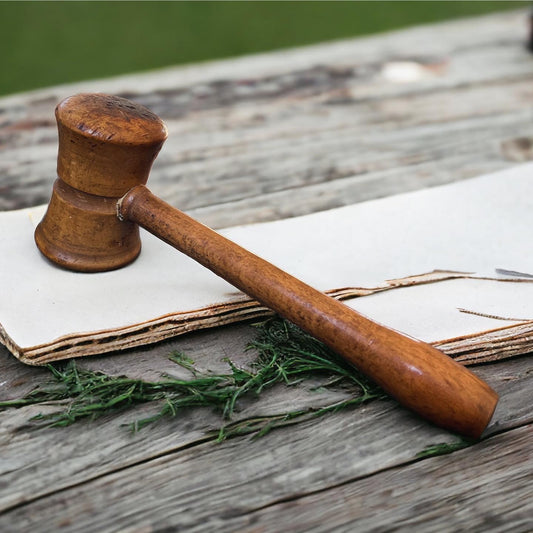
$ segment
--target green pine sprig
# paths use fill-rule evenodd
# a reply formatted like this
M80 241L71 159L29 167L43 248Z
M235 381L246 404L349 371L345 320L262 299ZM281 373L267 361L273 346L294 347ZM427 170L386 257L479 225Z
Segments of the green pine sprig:
M160 409L155 415L135 421L131 426L136 431L167 416L178 416L184 409L196 407L215 409L221 413L221 426L215 437L219 440L242 434L264 435L273 428L284 426L364 403L385 396L383 391L364 377L352 366L320 342L285 320L275 318L258 325L256 338L247 348L256 352L257 356L250 369L240 368L227 359L228 372L223 374L204 373L198 370L191 359L181 352L172 353L169 359L189 370L191 379L179 379L166 375L159 381L150 382L123 376L115 377L99 372L80 369L73 360L64 365L47 365L53 379L21 398L0 403L0 410L33 404L57 402L58 409L50 413L38 415L32 419L34 423L49 426L66 426L84 418L96 418L104 414L122 411L140 404L158 402ZM292 386L319 377L324 381L323 387L341 387L349 393L347 399L330 404L241 420L234 420L234 415L241 400L260 397L261 393L277 384Z

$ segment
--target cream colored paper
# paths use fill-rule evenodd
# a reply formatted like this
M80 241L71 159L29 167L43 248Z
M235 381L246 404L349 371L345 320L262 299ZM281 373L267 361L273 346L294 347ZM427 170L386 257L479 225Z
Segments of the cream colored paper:
M340 297L363 296L348 301L349 305L379 322L431 343L459 356L489 331L492 339L477 345L473 360L526 352L533 349L533 278L533 256L531 249L533 229L533 164L528 164L487 176L286 220L226 229L221 233L313 286ZM62 358L99 353L147 344L195 329L213 326L263 314L264 310L221 279L172 248L143 231L143 250L139 259L127 268L112 272L93 274L72 273L55 267L42 257L33 243L33 231L44 212L44 207L0 213L0 338L21 361L37 364Z

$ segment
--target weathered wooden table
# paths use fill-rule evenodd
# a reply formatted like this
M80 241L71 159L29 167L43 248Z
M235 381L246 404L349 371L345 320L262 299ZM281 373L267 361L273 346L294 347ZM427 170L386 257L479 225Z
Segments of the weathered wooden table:
M166 121L171 135L154 168L150 184L155 193L215 228L292 216L470 177L533 159L533 57L526 51L527 13L514 12L289 51L42 90L0 99L0 209L8 210L47 202L54 177L57 143L53 108L60 99L76 92L101 91L128 97L149 107ZM451 531L533 531L533 376L531 355L473 369L501 394L500 405L486 437L479 443L447 455L420 459L416 456L433 443L456 443L457 437L430 426L386 399L354 410L343 411L277 430L255 440L243 435L217 444L210 433L220 422L219 416L187 411L132 434L123 424L143 415L143 407L62 428L36 429L27 420L50 406L38 405L0 411L0 530L5 531L375 531L396 530ZM181 349L205 368L219 369L225 356L239 363L253 356L244 347L255 333L249 324L194 333L145 349L79 361L79 367L153 380L169 369L168 353ZM19 397L50 377L45 369L24 366L0 348L0 399ZM302 401L301 386L273 390L243 414L279 410Z

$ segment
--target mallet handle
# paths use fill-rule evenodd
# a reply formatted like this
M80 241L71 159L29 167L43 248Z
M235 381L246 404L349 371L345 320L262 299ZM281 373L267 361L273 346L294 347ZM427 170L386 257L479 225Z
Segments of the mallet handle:
M155 196L142 184L131 189L118 204L119 217L136 223L220 276L239 289L316 337L356 366L402 404L437 425L472 438L479 438L491 418L498 399L497 394L484 382L467 369L432 346L375 323L342 303L311 287L196 221Z

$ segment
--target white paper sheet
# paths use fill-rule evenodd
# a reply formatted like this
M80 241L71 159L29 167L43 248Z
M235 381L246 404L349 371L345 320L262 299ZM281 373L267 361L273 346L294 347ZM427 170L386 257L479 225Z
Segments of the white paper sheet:
M351 301L351 305L373 319L421 339L435 342L533 320L533 279L497 274L497 268L532 274L533 194L533 163L490 175L287 220L225 229L222 234L322 291L346 287L387 288L387 280L427 273L436 269L469 273L476 277L501 278L509 281L458 279L381 292ZM0 213L0 338L22 360L35 347L41 347L35 361L101 352L152 342L191 329L222 323L207 310L220 303L237 310L246 299L234 288L187 257L143 231L142 255L131 265L118 271L95 274L72 273L54 266L40 255L32 238L45 207ZM142 333L121 343L120 334L143 323ZM72 346L65 352L58 341L70 337ZM465 313L459 307L479 314ZM74 341L81 336L85 344Z

